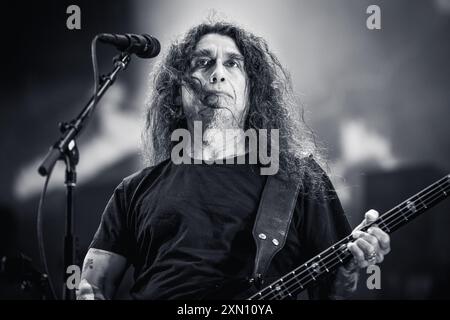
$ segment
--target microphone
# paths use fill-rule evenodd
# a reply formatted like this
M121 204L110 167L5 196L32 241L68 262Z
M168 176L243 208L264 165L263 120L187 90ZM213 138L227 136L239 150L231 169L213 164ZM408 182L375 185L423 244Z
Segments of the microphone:
M139 58L152 58L157 56L160 52L160 45L159 41L155 38L147 34L140 35L134 34L109 34L105 33L99 35L98 38L101 42L114 45L118 50L136 54Z

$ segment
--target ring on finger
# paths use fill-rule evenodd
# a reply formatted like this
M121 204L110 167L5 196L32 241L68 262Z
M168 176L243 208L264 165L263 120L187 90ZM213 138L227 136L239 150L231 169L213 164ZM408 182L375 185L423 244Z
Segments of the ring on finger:
M372 264L376 261L377 255L376 251L374 249L370 254L365 256L366 260L371 264Z

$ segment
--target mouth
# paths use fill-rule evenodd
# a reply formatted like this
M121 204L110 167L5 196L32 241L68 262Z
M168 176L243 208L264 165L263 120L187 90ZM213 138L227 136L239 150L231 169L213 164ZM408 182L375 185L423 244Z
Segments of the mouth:
M226 96L230 98L233 98L232 95L226 92L222 91L212 90L207 90L204 95L206 99L209 96Z
M225 92L221 91L211 90L209 90L204 93L202 101L206 106L213 108L218 108L220 100L225 98L226 99L232 99L233 97L229 94Z
M205 107L198 111L199 116L200 115L209 115L214 113L216 108L206 107Z

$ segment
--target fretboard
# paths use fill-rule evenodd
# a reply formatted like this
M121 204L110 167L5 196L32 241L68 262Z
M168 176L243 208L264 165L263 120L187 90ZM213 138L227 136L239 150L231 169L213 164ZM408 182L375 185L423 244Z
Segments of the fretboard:
M340 266L347 262L353 256L347 248L347 244L353 240L352 235L348 235L330 247L308 261L250 297L248 300L279 300L289 298L293 298L299 293L314 283L328 274L336 270ZM361 229L365 231L373 224L375 224L384 231L389 234L397 230L446 198L450 193L450 175L447 175L395 207L379 216L379 218L371 224Z

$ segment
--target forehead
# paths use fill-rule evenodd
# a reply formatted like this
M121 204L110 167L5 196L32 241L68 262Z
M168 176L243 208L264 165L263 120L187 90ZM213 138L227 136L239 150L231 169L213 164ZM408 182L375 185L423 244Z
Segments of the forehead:
M240 52L236 45L235 41L231 37L214 33L207 34L202 36L198 42L194 51L210 51L214 52L219 49L224 51L227 53L231 53L240 54Z

